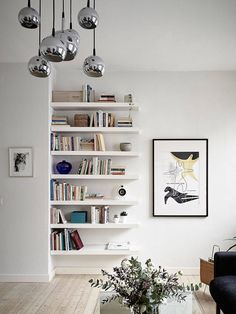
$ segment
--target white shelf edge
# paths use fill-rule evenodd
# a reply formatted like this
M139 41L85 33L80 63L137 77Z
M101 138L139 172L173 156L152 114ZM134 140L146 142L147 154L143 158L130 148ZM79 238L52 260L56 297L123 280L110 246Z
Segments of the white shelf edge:
M78 250L62 251L64 250L51 250L51 255L63 255L68 256L79 255L83 256L84 255L108 255L113 256L111 255L118 256L127 255L127 256L138 253L140 249L138 247L134 246L133 246L128 250L109 250L105 249L105 245L85 245L82 249Z
M77 127L59 126L51 126L51 132L59 132L78 133L113 133L113 134L117 133L117 134L121 133L130 134L139 134L140 132L140 130L138 128L134 127Z
M88 200L89 199L82 201L50 201L50 204L53 205L63 205L67 206L76 205L85 205L83 206L90 205L105 205L122 206L133 206L138 204L138 202L136 201L115 200L107 199L100 199L96 200L94 199Z
M82 151L51 151L51 155L56 156L56 155L73 156L109 156L126 157L138 157L140 154L138 152L134 152L130 151L131 152L117 151L84 151L80 150Z
M88 175L70 174L66 175L56 174L51 174L51 179L56 179L75 180L138 180L140 176L136 175Z
M102 109L108 109L112 111L125 110L132 110L139 111L139 106L137 103L133 103L130 105L129 103L119 102L92 102L88 103L84 102L51 102L51 108L55 110L68 111L79 110L83 110L83 111L87 110Z
M112 223L100 224L82 223L69 223L65 224L50 224L50 228L53 229L124 229L135 228L139 226L141 224L137 223Z

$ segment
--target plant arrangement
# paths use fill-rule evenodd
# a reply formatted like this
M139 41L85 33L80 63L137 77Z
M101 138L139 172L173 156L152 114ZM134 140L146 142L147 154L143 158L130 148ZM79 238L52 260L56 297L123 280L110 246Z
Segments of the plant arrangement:
M122 217L127 216L128 216L127 212L126 211L122 211L120 214L120 216L124 216Z
M109 296L102 301L104 303L116 300L124 306L129 308L133 314L139 314L143 313L148 314L158 313L159 305L161 304L165 304L169 298L173 298L179 302L185 301L188 292L197 290L201 287L201 283L197 285L195 284L186 285L178 281L182 275L181 271L170 275L165 269L160 266L156 269L152 263L151 259L146 260L144 268L142 265L136 258L131 257L130 259L124 259L121 263L121 267L113 267L113 273L111 274L104 270L102 270L103 276L107 277L107 280L100 279L94 280L95 279L88 280L92 287L101 288L106 291L111 291L111 296Z

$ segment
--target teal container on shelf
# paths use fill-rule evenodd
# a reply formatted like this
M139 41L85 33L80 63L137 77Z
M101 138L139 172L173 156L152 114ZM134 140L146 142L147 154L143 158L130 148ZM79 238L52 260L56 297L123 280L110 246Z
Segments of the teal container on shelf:
M71 223L87 223L87 211L73 211L71 214Z

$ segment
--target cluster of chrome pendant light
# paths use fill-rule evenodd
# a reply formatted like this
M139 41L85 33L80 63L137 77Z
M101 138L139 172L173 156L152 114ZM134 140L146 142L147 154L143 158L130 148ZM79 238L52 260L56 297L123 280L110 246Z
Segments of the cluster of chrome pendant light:
M56 62L69 61L74 59L78 53L80 41L80 37L77 31L72 28L72 0L70 0L70 28L65 30L65 19L64 0L62 0L62 24L61 31L55 31L55 0L53 0L53 18L52 35L45 38L41 41L41 0L39 0L39 13L31 7L31 1L28 0L28 6L20 10L18 17L20 23L24 28L33 29L39 27L39 46L38 55L31 58L28 64L28 69L33 76L40 77L48 77L51 72L50 62ZM79 25L88 30L93 30L93 55L86 58L83 65L83 69L85 74L91 77L99 77L103 76L105 69L105 65L102 59L96 55L95 44L95 28L97 27L99 20L99 16L95 9L95 0L94 1L94 8L90 7L90 0L87 1L87 6L80 11L78 15L78 19Z

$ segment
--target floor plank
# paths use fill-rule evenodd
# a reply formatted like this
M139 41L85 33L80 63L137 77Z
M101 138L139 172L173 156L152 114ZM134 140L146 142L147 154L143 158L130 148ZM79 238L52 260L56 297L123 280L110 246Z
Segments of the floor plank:
M95 310L99 293L99 289L91 288L88 280L95 275L58 275L49 283L0 283L0 314L92 314ZM208 287L204 290L204 285L199 291L195 293L195 297L193 300L193 314L215 314L215 304L210 295ZM200 281L199 276L183 276L181 280L185 283L199 283Z

